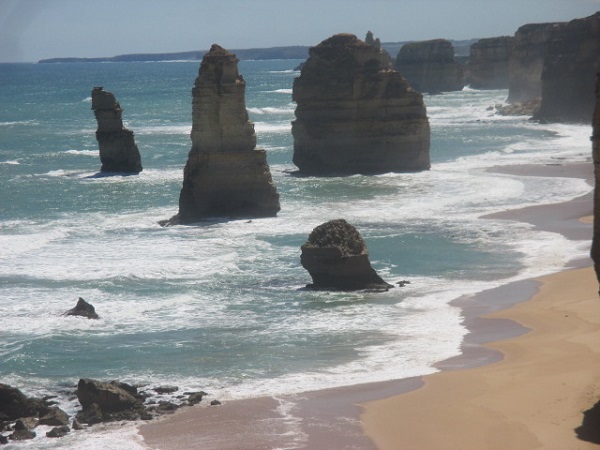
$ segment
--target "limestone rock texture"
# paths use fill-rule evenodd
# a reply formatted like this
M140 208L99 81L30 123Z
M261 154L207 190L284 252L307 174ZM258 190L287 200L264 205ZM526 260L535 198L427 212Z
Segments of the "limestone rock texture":
M464 84L464 77L463 66L455 60L454 47L450 41L443 39L407 43L402 46L396 58L395 67L410 84L412 88L421 92L434 93L463 90Z
M539 111L533 116L536 119L552 122L575 123L589 123L594 110L594 92L596 80L596 74L600 69L600 12L586 18L574 20L554 29L546 46L542 79L542 101Z
M294 139L294 150L293 161L302 175L335 175L422 171L430 168L430 129L422 94L412 89L398 71L394 70L391 58L384 50L375 45L369 45L351 34L336 34L309 50L310 55L293 85L293 99L297 105L295 112L296 119L292 123L292 132Z
M178 221L183 224L190 223L209 217L262 217L275 216L280 209L279 196L273 183L265 150L256 148L256 137L253 124L249 119L245 103L245 81L238 72L237 57L215 43L201 61L199 73L192 91L192 128L191 135L192 145L184 171L183 186L180 195Z
M370 265L367 248L364 240L356 228L343 219L337 219L325 223L315 228L310 234L306 243L301 246L301 264L308 271L312 278L313 284L308 286L317 289L354 290L370 289L385 290L393 287L381 279Z
M136 174L142 171L141 158L138 148L134 140L134 132L122 126L122 109L112 93L104 91L102 87L95 87L91 92L92 106L97 122L96 138L98 142L101 162L101 172L108 172Z
M563 23L542 23L538 24L529 24L521 26L515 34L514 44L509 57L509 88L508 103L526 103L536 99L541 99L542 89L542 75L546 46L554 30L559 29Z
M591 256L599 283L600 281L600 74L598 74L597 79L595 93L595 108L592 119L593 133L591 138L592 142L592 154L593 158L595 182L594 195L594 210L593 233Z
M478 89L504 89L508 88L509 82L509 55L514 42L514 37L510 36L481 39L470 46L467 83L473 88Z

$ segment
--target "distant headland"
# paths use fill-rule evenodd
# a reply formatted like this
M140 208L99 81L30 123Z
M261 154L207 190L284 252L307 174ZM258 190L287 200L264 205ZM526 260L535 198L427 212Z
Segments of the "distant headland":
M207 50L192 51L168 53L148 53L126 54L109 57L63 57L38 60L38 63L70 63L93 62L147 62L170 61L200 61L207 52ZM283 46L281 47L243 49L230 50L241 60L261 60L284 59L304 59L308 58L309 46ZM452 41L457 55L468 55L470 46L476 39L468 40ZM390 42L388 43L382 43L382 47L391 55L396 55L400 48L407 42Z

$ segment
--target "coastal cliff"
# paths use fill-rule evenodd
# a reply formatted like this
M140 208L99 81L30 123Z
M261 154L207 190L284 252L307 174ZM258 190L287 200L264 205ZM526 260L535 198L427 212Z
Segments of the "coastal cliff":
M193 97L191 138L192 145L184 171L184 178L179 200L179 213L173 221L180 223L191 223L207 217L261 217L274 216L280 210L279 197L272 180L264 149L256 149L256 137L253 124L249 119L245 104L245 81L238 71L236 56L215 44L204 57L192 93Z
M553 29L546 46L542 79L542 101L539 111L534 115L535 119L554 122L588 123L594 111L594 88L596 81L596 74L600 69L600 12L589 17L574 20Z
M467 82L472 88L479 89L506 89L509 85L509 59L510 51L513 45L514 37L510 36L481 39L471 46L469 61L467 68L468 71Z
M435 93L449 91L458 91L464 88L464 77L462 65L455 61L454 48L450 41L443 39L434 40L406 43L400 50L396 58L395 67L410 84L412 88L422 92Z
M509 88L508 103L522 103L541 98L542 90L542 76L546 46L551 37L552 33L564 24L558 23L543 23L539 24L529 24L521 26L515 34L514 44L509 56Z
M367 44L351 34L337 34L310 48L310 56L293 85L293 99L297 105L295 112L296 118L292 123L294 146L293 162L302 174L313 175L371 174L376 173L417 171L429 169L430 129L422 94L413 90L399 72L393 69L391 58L385 51L376 46Z
M96 138L98 142L101 162L101 172L118 173L127 173L136 174L142 171L141 158L139 151L134 141L134 132L122 126L122 109L112 93L104 91L102 87L95 87L91 92L92 106L98 127L96 133Z
M594 261L594 266L597 278L600 283L600 75L598 73L595 91L595 108L592 119L593 134L592 135L592 154L593 158L595 182L594 197L594 211L593 234L591 253L592 260Z

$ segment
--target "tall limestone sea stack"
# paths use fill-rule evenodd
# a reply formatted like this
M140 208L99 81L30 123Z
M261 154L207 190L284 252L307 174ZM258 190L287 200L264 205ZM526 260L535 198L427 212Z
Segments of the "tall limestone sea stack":
M594 111L594 88L596 80L596 74L600 69L600 11L590 17L573 20L554 29L546 45L542 78L542 101L539 111L534 115L534 119L555 122L589 123L589 119Z
M501 36L503 37L488 38L482 39L471 45L468 67L468 76L467 82L472 88L479 89L504 89L508 88L509 80L509 56L515 38L511 36Z
M349 34L336 34L309 50L310 56L303 67L300 76L294 80L293 99L296 103L296 120L292 122L292 132L294 139L294 152L293 161L303 175L336 175L418 171L430 169L430 129L422 94L413 90L399 72L393 69L392 61L387 53L376 45L370 45Z
M141 158L139 151L134 141L134 133L122 125L122 109L112 93L104 91L102 87L95 87L91 92L92 106L98 125L96 136L98 142L101 162L101 172L118 173L129 173L136 174L142 171Z
M170 221L185 224L192 223L208 217L262 217L275 216L280 209L279 196L274 186L264 149L256 149L256 137L253 124L249 119L245 103L245 81L239 73L235 55L215 44L204 57L193 89L192 128L191 135L192 145L184 171L184 178L179 200L179 213Z
M427 41L412 42L404 44L397 55L395 66L408 81L413 88L421 92L435 93L462 90L464 86L464 77L462 65L455 61L454 47L451 42L445 39L436 39Z

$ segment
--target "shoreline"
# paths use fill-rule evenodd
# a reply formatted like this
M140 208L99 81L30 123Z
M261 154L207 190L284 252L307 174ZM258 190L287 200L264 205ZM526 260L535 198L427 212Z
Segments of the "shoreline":
M434 374L404 379L335 388L277 397L266 397L232 401L217 407L198 407L181 410L156 422L142 425L137 429L149 449L174 450L194 448L213 449L328 448L352 449L400 448L386 441L391 435L394 443L402 442L406 435L397 435L397 423L389 424L378 415L381 408L392 418L397 410L397 402L416 393L427 392L431 377L440 378L447 374L459 374L479 368L487 370L506 361L506 353L496 343L514 339L518 340L531 333L531 327L522 325L507 313L516 305L529 304L540 288L540 281L534 279L514 282L482 292L468 298L458 298L451 303L461 308L465 325L469 331L462 344L461 354L434 365L441 371ZM578 219L591 215L591 186L590 193L568 202L550 205L542 205L496 213L485 217L526 222L544 230L558 232L571 240L591 239L591 225ZM563 176L591 180L592 165L584 162L547 166L512 166L490 169L495 172L522 176ZM569 262L565 268L590 266L591 261L582 259ZM427 398L427 403L437 408L437 398ZM424 445L402 448L441 448ZM436 427L427 432L439 435ZM381 426L373 426L373 416ZM431 421L433 428L439 425Z

